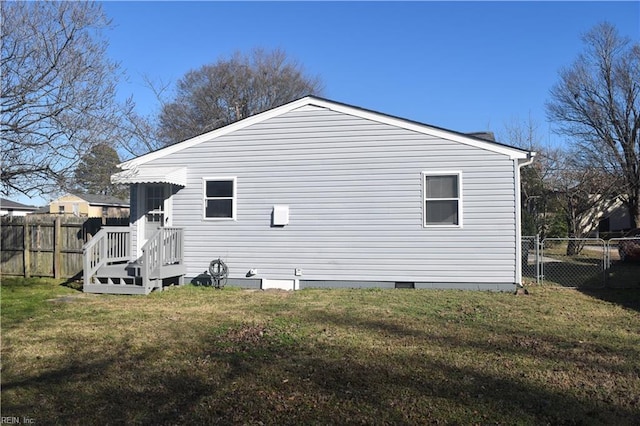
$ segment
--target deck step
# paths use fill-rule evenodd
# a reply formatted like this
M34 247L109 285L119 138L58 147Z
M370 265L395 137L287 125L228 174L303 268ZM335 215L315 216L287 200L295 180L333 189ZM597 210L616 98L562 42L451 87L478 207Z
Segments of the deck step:
M142 286L142 277L125 277L103 276L97 275L95 278L94 283L97 284L125 285L135 285Z
M133 277L141 275L139 265L132 262L127 263L115 264L109 265L105 265L100 268L95 274L101 276L126 277Z
M85 284L82 290L86 293L105 294L112 294L145 295L150 293L151 289L146 289L142 286L134 285L123 285L101 284Z
M142 286L142 278L140 275L139 268L136 264L130 263L125 264L105 265L97 271L93 278L93 284L102 285Z
M83 290L88 293L123 294L148 294L155 289L161 291L163 286L163 280L175 277L179 278L177 281L181 284L185 281L181 278L186 272L184 266L179 264L173 265L165 265L162 269L162 276L153 276L149 277L149 284L145 288L141 271L142 265L134 261L123 263L111 264L100 267L97 272L84 283Z

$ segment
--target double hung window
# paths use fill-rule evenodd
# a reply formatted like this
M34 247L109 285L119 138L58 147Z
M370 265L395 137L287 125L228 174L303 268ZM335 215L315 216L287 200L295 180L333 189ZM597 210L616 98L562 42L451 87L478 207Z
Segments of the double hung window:
M204 198L204 219L236 219L236 177L230 178L205 178L203 182Z
M446 172L428 173L426 171L423 175L423 183L424 205L423 209L424 223L424 227L462 227L462 200L461 193L462 179L461 172Z

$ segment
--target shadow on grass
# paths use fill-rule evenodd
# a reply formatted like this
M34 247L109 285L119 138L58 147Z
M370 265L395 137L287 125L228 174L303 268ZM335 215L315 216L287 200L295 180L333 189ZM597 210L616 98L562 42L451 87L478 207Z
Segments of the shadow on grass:
M598 289L580 288L584 293L596 298L609 302L640 312L640 262L631 262L613 261L607 272L605 289Z
M586 257L572 257L555 256L556 261L545 261L542 269L543 277L542 283L574 288L593 297L623 306L640 312L640 262L624 262L617 260L612 261L608 269L604 270L604 262L602 258ZM535 264L523 263L522 275L535 281L538 272Z
M614 261L607 272L607 288L640 289L640 262L630 262Z
M456 337L458 333L417 328L390 318L366 318L350 312L339 313L314 310L301 313L295 318L317 334L299 336L295 323L229 324L198 330L187 339L176 334L179 343L150 341L145 347L121 334L109 345L94 346L80 334L71 333L58 343L64 350L57 356L22 360L34 368L18 374L11 362L5 364L2 377L2 416L31 416L40 424L279 424L426 424L430 423L485 424L633 424L639 413L606 399L556 391L539 380L514 373L510 354L541 354L553 358L555 349L545 352L533 344L513 344L520 331L507 329L497 331L506 338L500 345L482 339ZM489 369L485 357L479 362L461 362L453 354L482 351L496 354ZM348 333L365 344L349 344ZM550 339L541 336L539 345Z
M3 416L31 416L40 423L77 424L249 424L422 424L438 421L470 423L535 423L570 424L583 422L630 424L634 413L619 407L578 398L521 380L429 356L427 351L388 353L363 353L350 346L316 343L311 347L307 345L284 345L265 329L262 335L254 335L246 341L230 341L228 336L202 336L204 344L186 361L173 365L162 362L163 352L157 349L140 351L123 344L115 357L98 356L94 353L73 351L65 354L67 361L64 366L22 379L3 380ZM415 332L379 321L371 326L382 331L411 335ZM37 409L24 398L26 393L40 402Z
M511 325L476 323L471 312L465 319L464 314L454 313L450 316L455 319L451 324L454 331L426 331L399 324L391 319L379 320L364 320L345 314L341 315L317 313L306 317L310 321L323 321L323 323L331 323L340 328L353 328L377 334L381 339L404 340L414 345L423 344L443 348L448 352L456 352L461 349L470 349L479 355L500 354L496 361L505 361L515 357L533 357L539 361L562 362L584 365L584 367L596 367L598 371L611 376L620 373L620 364L616 362L608 362L600 356L597 366L587 365L594 354L607 353L614 353L619 350L611 347L608 343L586 342L579 342L572 338L555 335L540 334L531 330L525 333ZM636 350L616 353L619 357L636 359L640 357L640 348L629 344ZM460 335L466 335L463 339Z
M574 262L560 262L544 263L544 282L548 282L565 287L575 287L580 291L593 297L623 306L640 312L640 263L614 261L606 272L600 259L586 259L578 263Z
M640 313L640 288L611 288L595 289L581 288L580 291L592 297L605 301L619 305L625 308L634 310Z
M82 292L83 290L83 273L82 271L65 280L61 285L68 288L78 291Z

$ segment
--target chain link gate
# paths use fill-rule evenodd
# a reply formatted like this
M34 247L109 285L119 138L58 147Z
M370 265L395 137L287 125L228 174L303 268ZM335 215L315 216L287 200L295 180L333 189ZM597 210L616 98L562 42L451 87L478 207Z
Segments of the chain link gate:
M640 288L640 237L624 238L613 238L607 241L597 238L547 238L541 241L538 236L522 236L522 257L521 262L523 280L535 281L536 284L547 284L588 289L609 288Z
M542 241L542 248L539 260L540 266L540 281L546 284L553 284L566 287L597 288L604 288L606 281L606 271L608 255L607 244L601 238L547 238Z

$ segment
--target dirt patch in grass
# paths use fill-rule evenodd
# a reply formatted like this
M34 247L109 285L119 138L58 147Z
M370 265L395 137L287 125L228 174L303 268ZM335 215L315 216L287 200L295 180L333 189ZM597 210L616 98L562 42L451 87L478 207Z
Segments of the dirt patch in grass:
M74 294L59 296L51 299L47 299L46 301L52 303L68 303L73 302L84 299L93 297L97 297L98 296L93 294L77 293L79 294Z

